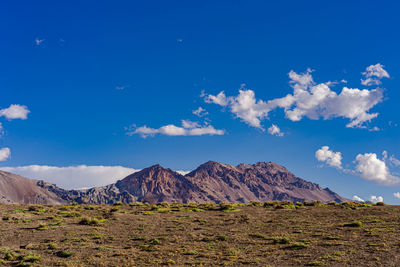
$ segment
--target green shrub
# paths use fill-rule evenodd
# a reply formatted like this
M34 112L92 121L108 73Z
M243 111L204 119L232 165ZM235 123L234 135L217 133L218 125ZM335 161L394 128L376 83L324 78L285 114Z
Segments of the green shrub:
M283 236L279 237L275 237L272 239L274 244L286 244L290 243L290 238L286 236Z
M290 249L294 249L296 250L308 248L311 246L303 242L295 242L290 246L289 247Z
M21 260L21 261L34 263L35 262L39 262L41 260L41 256L36 254L28 253L30 254L25 255L21 255L17 257L17 260Z
M259 207L263 206L263 203L262 202L253 200L254 201L250 201L249 206L252 206Z
M263 206L266 207L274 207L278 205L278 202L274 201L266 201Z
M79 222L80 225L99 225L100 223L99 219L95 218L83 217L85 218L82 218Z

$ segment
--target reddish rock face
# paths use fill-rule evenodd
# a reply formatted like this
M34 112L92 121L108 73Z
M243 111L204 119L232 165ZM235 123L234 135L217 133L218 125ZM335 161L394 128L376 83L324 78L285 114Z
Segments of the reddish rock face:
M323 189L318 185L304 180L297 177L278 164L271 162L260 162L253 165L242 164L235 166L210 161L203 164L193 171L184 176L174 171L155 165L133 174L112 185L88 190L80 192L89 203L112 203L116 201L130 202L134 201L149 202L179 202L183 203L194 202L241 202L246 203L254 200L263 201L276 200L307 201L320 200L324 202L334 201L341 202L347 200L328 189ZM111 187L118 200L108 197ZM128 196L125 200L121 194Z
M65 190L44 182L31 180L19 176L8 180L2 179L0 171L0 193L16 202L32 203L38 199L44 199L42 203L63 202L72 202L96 204L121 202L128 203L136 201L147 202L179 202L183 203L194 202L241 202L246 203L253 200L264 201L276 200L307 201L320 200L324 202L334 201L339 202L347 200L327 188L323 189L318 185L304 180L287 171L284 167L272 162L260 162L253 165L247 164L242 164L235 166L210 161L201 165L195 170L185 175L180 174L174 171L155 165L132 174L114 184L102 187L98 187L85 190ZM16 181L21 181L18 186L12 186L15 190L11 192L3 189Z

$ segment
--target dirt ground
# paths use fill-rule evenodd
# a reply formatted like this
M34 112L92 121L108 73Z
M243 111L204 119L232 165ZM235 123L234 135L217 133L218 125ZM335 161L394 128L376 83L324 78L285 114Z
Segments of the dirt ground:
M263 203L256 202L246 206L238 204L191 204L187 205L163 203L156 205L138 203L127 205L79 205L57 206L31 205L0 205L0 265L11 266L166 266L216 266L221 265L242 266L400 266L400 206L362 205L350 202L341 205L333 203L323 205L316 203L297 204L272 202Z

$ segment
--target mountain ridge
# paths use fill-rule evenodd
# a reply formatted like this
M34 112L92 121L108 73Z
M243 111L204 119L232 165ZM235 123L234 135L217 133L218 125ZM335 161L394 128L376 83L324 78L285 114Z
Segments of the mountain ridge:
M183 203L194 202L213 202L217 203L228 202L240 202L245 203L255 200L263 202L273 200L287 200L297 202L320 200L324 202L334 201L339 202L347 200L328 188L321 188L318 184L310 182L296 176L284 167L273 162L258 162L254 164L246 164L242 163L235 166L214 161L207 161L199 166L194 170L184 175L158 164L154 165L131 174L115 183L100 187L78 190L66 190L43 181L30 180L21 176L17 177L21 184L25 183L31 186L31 191L42 197L48 196L48 203L70 203L74 202L88 204L111 204L117 202L129 203L134 202L179 202ZM17 202L22 199L13 197L9 200ZM20 193L29 195L27 189ZM47 204L44 199L42 204ZM2 192L0 187L0 198ZM32 198L21 201L28 201Z

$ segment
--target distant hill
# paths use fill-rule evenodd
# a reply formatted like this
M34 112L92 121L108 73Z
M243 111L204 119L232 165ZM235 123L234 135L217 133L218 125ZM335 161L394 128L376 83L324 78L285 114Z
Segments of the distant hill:
M39 203L56 203L71 202L97 204L103 203L108 204L118 202L129 203L137 201L142 202L179 202L183 203L194 202L241 202L245 203L255 200L261 201L280 200L297 201L301 202L319 200L326 202L333 201L340 202L348 200L327 188L323 189L318 184L312 183L297 177L283 167L273 162L260 162L253 165L247 164L242 164L235 166L209 161L186 175L182 175L170 169L155 165L132 174L117 182L103 187L98 187L82 190L65 190L45 182L31 180L8 173L0 181L0 192L8 202Z
M0 203L14 203L37 204L65 204L69 202L62 198L58 194L48 189L56 186L42 181L28 179L18 175L14 174L8 172L0 171Z

